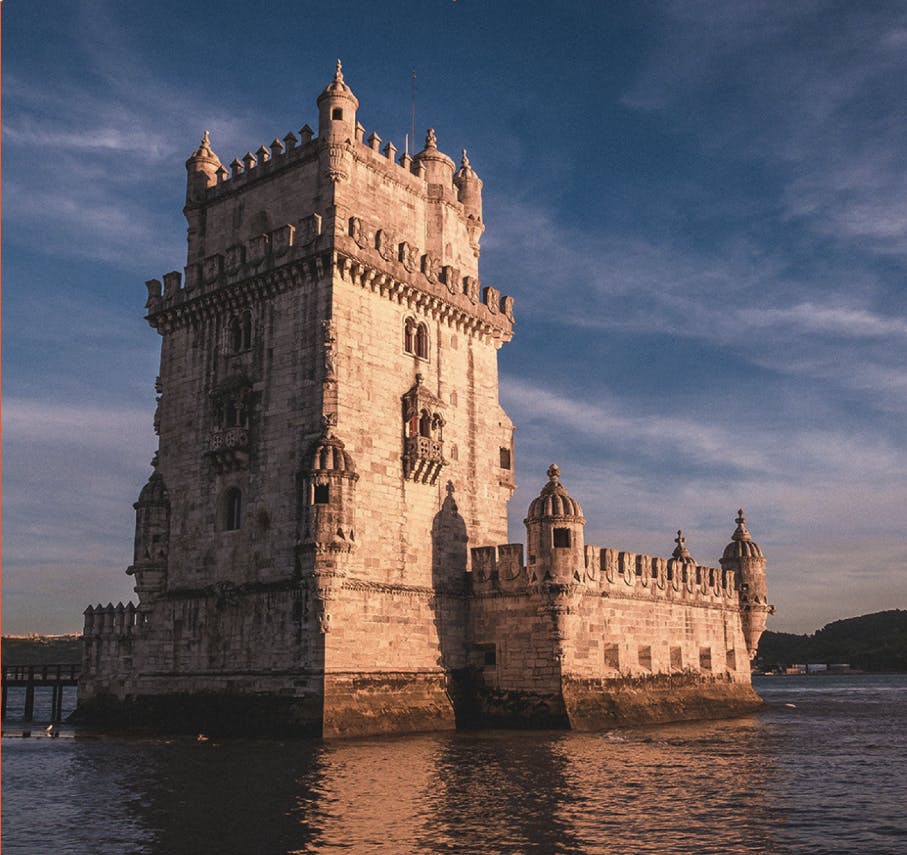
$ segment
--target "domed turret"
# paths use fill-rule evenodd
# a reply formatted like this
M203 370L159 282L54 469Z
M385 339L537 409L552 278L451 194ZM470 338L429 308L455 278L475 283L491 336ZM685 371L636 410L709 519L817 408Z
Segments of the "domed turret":
M723 569L734 572L740 602L743 631L751 660L756 654L760 637L765 628L767 615L773 613L774 607L768 604L765 572L766 560L761 549L753 540L747 528L743 509L739 509L736 520L737 526L732 536L732 540L725 548L720 563Z
M154 470L133 506L136 512L136 520L133 563L125 572L135 577L135 591L139 598L140 611L146 611L150 604L165 588L169 547L170 501L164 480L157 468L157 455L152 462Z
M471 224L480 228L480 232L484 230L482 223L482 191L483 183L471 166L465 149L462 149L461 165L454 176L453 180L458 192L458 200L463 204L465 213Z
M346 450L343 442L327 429L310 451L305 469L301 474L304 510L302 521L303 528L301 539L302 544L319 553L327 550L335 552L351 552L355 544L354 513L355 509L354 492L358 477L352 457Z
M572 583L579 572L581 578L584 565L584 530L585 520L580 504L570 496L566 489L560 482L559 468L552 463L547 472L550 481L542 488L540 495L530 503L527 517L524 521L527 529L528 569L530 578L538 582L551 581L562 583Z
M433 128L428 128L425 140L425 148L414 156L414 161L424 167L426 181L430 184L438 184L446 188L453 188L453 177L455 165L452 159L438 149L437 144L437 138Z
M682 530L678 530L675 540L676 545L671 557L667 563L667 569L668 579L679 583L685 583L694 575L697 562L690 553L686 545L686 540L683 534Z
M317 100L319 111L319 137L329 140L343 142L347 139L355 140L356 118L356 111L359 105L358 100L344 80L341 62L338 58L333 80L326 87Z
M218 157L211 148L209 135L209 131L205 130L199 145L186 162L187 176L187 201L197 201L203 198L206 189L216 184L218 180L218 171L225 170Z
M740 558L750 558L765 559L761 549L755 542L746 527L746 521L743 510L739 508L736 520L737 527L732 536L731 542L726 547L721 558L722 566L728 561L733 561Z

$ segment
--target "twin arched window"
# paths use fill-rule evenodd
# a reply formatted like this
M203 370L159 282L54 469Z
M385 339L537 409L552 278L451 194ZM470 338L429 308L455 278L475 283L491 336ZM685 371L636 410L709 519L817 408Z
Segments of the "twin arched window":
M417 357L423 359L428 359L428 330L425 323L417 323L413 318L407 318L404 325L404 351Z
M241 314L233 316L230 322L229 331L229 345L231 353L238 353L250 349L252 342L252 316L251 311L245 310Z

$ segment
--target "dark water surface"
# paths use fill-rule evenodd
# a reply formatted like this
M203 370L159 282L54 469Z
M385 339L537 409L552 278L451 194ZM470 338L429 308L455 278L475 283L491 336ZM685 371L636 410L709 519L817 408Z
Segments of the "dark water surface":
M252 740L200 743L188 739L146 740L81 735L64 726L61 738L48 739L39 725L26 740L20 723L5 722L3 745L3 851L6 855L47 854L262 855L314 852L621 853L907 853L907 676L763 677L756 686L769 705L761 714L731 721L627 729L598 735L554 732L480 732L333 742Z

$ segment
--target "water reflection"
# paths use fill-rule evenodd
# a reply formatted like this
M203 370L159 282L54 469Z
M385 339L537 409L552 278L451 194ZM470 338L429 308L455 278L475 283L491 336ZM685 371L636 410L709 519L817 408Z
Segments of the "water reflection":
M907 828L899 798L907 785L905 718L907 680L897 695L834 693L779 683L774 705L761 715L732 721L635 729L601 734L481 732L321 743L316 741L198 743L192 740L58 739L4 739L4 852L155 855L326 852L633 853L897 852Z

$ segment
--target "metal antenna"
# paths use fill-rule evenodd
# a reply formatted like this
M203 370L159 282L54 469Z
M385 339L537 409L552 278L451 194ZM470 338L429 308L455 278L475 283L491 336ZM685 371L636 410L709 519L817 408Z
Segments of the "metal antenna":
M415 108L416 86L416 72L413 68L411 76L411 135L414 151L416 147L415 138Z

